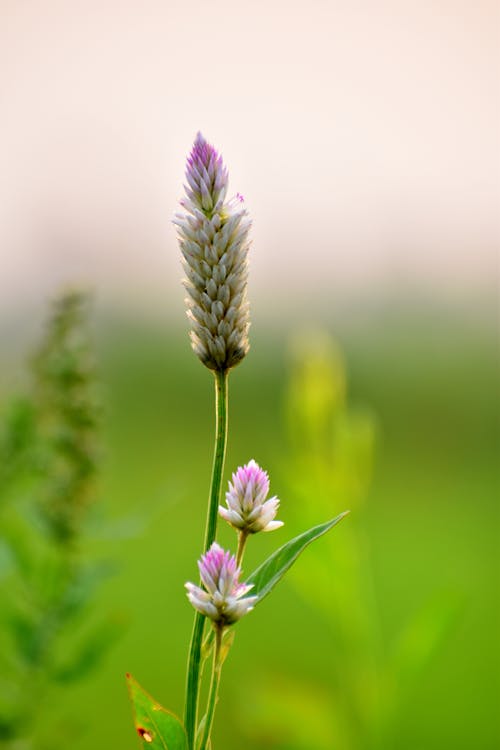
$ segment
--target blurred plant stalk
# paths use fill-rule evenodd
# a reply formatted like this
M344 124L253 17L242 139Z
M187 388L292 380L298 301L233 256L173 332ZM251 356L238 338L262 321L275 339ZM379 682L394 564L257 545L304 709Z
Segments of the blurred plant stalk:
M363 524L363 507L371 479L375 440L375 420L369 411L350 408L347 402L347 380L344 360L340 349L328 334L319 330L298 335L291 343L291 365L286 404L286 416L293 457L287 468L291 492L296 496L302 513L314 514L318 508L334 510L341 502L352 509L351 520L340 537L328 539L320 554L313 551L302 568L295 571L294 581L301 593L315 608L319 607L330 626L334 643L334 670L332 677L331 741L339 748L356 748L365 746L360 738L365 730L372 731L382 712L380 700L384 694L377 665L379 654L378 615L371 577L367 541ZM329 596L318 595L327 588Z
M99 567L86 560L82 548L85 521L89 510L97 500L98 432L100 418L94 362L87 330L88 296L80 291L63 292L54 302L43 341L32 362L32 395L13 403L3 428L0 449L3 467L0 479L2 526L2 548L5 554L2 589L4 615L1 626L9 647L4 650L0 695L0 746L29 748L68 747L68 736L58 734L56 725L50 728L50 741L42 738L47 698L52 686L66 684L81 677L97 663L116 633L110 623L93 623L88 610L91 595L102 574ZM80 635L77 643L71 641L75 630Z
M426 602L391 645L384 642L372 572L369 540L365 526L365 504L371 480L376 440L376 421L370 410L351 407L348 402L346 370L341 350L327 332L314 330L298 334L290 343L290 366L285 405L286 422L291 448L291 459L283 466L282 479L294 501L289 507L299 509L296 521L302 523L304 516L314 518L319 511L330 513L347 504L353 510L341 536L329 537L323 545L310 552L302 566L295 568L292 580L303 599L325 619L331 633L333 657L327 685L297 683L292 675L269 679L265 687L260 684L253 692L261 718L246 729L255 745L266 740L268 747L278 750L384 750L389 747L398 747L397 726L401 703L444 638L456 611L456 602L447 597ZM303 727L315 726L314 736ZM271 745L269 736L282 737ZM267 709L273 700L272 715Z

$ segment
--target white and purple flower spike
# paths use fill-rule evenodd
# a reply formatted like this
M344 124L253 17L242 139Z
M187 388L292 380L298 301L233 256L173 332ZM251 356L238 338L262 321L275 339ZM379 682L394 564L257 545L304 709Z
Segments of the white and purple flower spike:
M229 552L222 549L215 541L208 551L201 558L198 565L204 589L190 582L185 584L188 598L194 608L217 624L222 627L232 624L251 611L258 597L254 596L245 596L253 586L240 583L239 578L241 571L236 562L236 558Z
M279 507L279 499L275 496L266 500L269 490L269 476L253 459L243 467L239 467L232 477L226 497L227 508L219 505L219 513L231 526L245 534L252 534L262 531L272 531L282 526L283 522L274 520Z
M191 327L190 335L193 349L202 362L209 368L216 371L227 371L240 362L248 352L249 311L246 296L250 221L240 194L227 201L228 173L218 152L199 132L187 161L186 174L185 197L181 202L183 213L176 214L175 219L186 278L184 283L188 296L186 300Z

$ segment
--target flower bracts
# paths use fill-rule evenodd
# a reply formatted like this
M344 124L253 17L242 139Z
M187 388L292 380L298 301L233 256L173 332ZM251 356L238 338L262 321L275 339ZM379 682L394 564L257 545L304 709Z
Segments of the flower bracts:
M227 371L240 362L248 352L249 311L246 296L250 220L242 204L244 199L239 195L227 201L228 174L221 157L199 132L187 161L185 197L181 202L184 212L177 214L175 218L186 277L184 283L188 296L186 300L191 327L190 335L193 349L202 362L212 370Z
M269 490L269 478L267 472L260 468L256 461L252 460L247 464L238 468L232 476L232 480L229 484L229 490L226 494L227 509L219 505L219 515L237 530L249 534L253 534L262 531L272 531L282 526L283 522L274 520L279 506L279 499L275 496L266 500Z
M238 620L252 609L258 597L246 596L252 587L240 582L239 577L241 572L236 562L236 558L229 552L222 549L215 541L206 554L202 556L198 564L200 574L204 589L189 582L185 584L191 604L201 613L221 627L232 624Z

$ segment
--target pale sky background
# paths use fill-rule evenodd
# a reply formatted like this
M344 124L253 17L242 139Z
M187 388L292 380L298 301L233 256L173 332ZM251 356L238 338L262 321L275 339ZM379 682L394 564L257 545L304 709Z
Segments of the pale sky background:
M499 3L482 0L403 0L204 2L144 0L0 0L0 311L4 316L37 305L63 281L81 281L95 286L102 300L132 307L181 306L179 255L171 220L182 190L184 161L198 128L222 152L230 172L231 192L242 192L254 221L251 275L251 299L276 311L318 300L356 305L388 294L471 302L493 292L499 231Z

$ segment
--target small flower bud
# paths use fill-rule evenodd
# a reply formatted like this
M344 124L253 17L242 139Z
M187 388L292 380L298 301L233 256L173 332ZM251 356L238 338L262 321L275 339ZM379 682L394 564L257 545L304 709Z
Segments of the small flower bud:
M243 199L239 194L234 198L226 201L228 174L221 157L199 132L187 162L185 196L181 203L185 213L176 214L174 221L178 228L178 236L187 278L184 283L188 296L186 300L191 327L190 335L193 349L202 362L211 370L226 371L238 364L248 352L249 315L246 294L250 220L242 205Z
M232 483L229 483L229 490L226 494L227 509L219 505L219 514L234 528L247 534L252 534L261 531L272 531L282 526L283 522L274 520L279 506L279 499L275 496L266 501L269 490L269 478L267 472L261 469L255 461L251 460L247 465L240 467L232 476Z
M198 564L201 578L205 590L194 584L189 582L185 584L188 598L193 607L216 623L223 627L237 621L253 608L258 597L245 597L252 586L238 582L241 571L236 562L236 558L229 552L222 549L215 541L207 553L203 555Z

